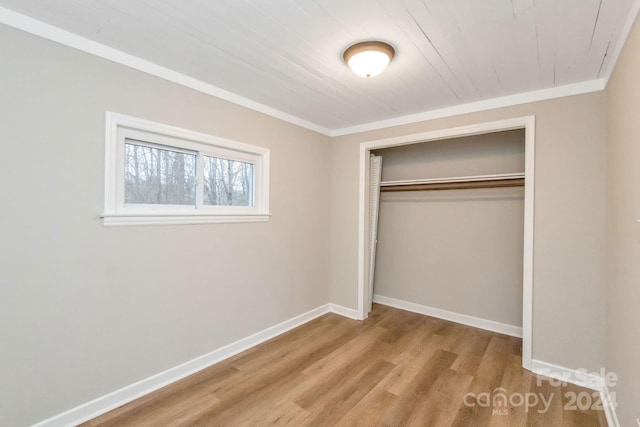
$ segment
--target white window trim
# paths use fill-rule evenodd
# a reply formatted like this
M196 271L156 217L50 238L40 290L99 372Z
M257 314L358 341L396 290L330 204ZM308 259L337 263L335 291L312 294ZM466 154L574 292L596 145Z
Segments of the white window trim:
M268 149L172 126L106 111L105 145L105 188L104 211L101 215L105 226L130 225L152 225L263 222L270 220L269 205L269 176L270 150ZM122 130L129 132L141 131L157 135L159 139L167 137L181 140L179 148L197 151L201 155L222 156L236 160L249 161L254 164L255 185L254 190L254 206L249 207L237 206L210 206L195 208L156 206L124 206L124 156L119 154L124 152L125 138L121 137Z

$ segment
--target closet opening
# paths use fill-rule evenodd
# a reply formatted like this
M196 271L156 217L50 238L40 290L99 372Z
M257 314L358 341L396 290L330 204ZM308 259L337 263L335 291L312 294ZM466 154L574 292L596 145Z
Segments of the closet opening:
M360 144L358 310L362 319L367 317L374 299L374 270L378 274L375 301L454 321L522 337L522 359L524 368L531 370L532 344L534 145L535 117L525 117L366 142ZM380 264L375 269L378 213L381 199L384 207L380 221L384 229ZM496 298L488 298L486 292L493 292Z

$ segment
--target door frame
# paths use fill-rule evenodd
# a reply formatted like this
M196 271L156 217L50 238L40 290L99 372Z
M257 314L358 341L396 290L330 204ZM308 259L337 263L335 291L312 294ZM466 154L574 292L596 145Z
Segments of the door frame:
M523 264L523 343L522 354L523 368L532 370L533 295L534 220L534 196L535 136L535 115L527 116L432 131L364 142L360 143L359 176L358 257L358 314L360 319L366 319L368 315L367 310L368 290L367 286L369 273L367 256L368 238L368 212L366 208L369 194L369 155L372 150L477 135L510 130L525 129L525 175L524 198L524 241Z

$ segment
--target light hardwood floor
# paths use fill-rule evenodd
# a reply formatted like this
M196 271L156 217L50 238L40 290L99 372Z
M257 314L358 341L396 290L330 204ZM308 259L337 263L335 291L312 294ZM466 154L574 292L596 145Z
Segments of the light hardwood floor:
M506 336L380 305L374 305L374 309L367 321L359 322L333 314L328 314L267 342L88 422L83 426L439 426L606 426L603 410L572 410L572 395L582 396L582 404L593 392L571 385L553 385L548 381L521 368L521 339ZM512 404L500 405L499 394L505 395ZM520 404L521 397L532 405Z

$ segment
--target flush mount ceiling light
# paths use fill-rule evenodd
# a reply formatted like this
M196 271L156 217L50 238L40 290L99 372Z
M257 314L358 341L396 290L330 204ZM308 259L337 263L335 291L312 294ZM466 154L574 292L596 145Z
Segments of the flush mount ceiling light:
M395 54L394 48L387 43L379 41L365 41L353 45L346 49L343 55L345 63L358 75L364 77L372 77L381 73L387 66L393 58Z

